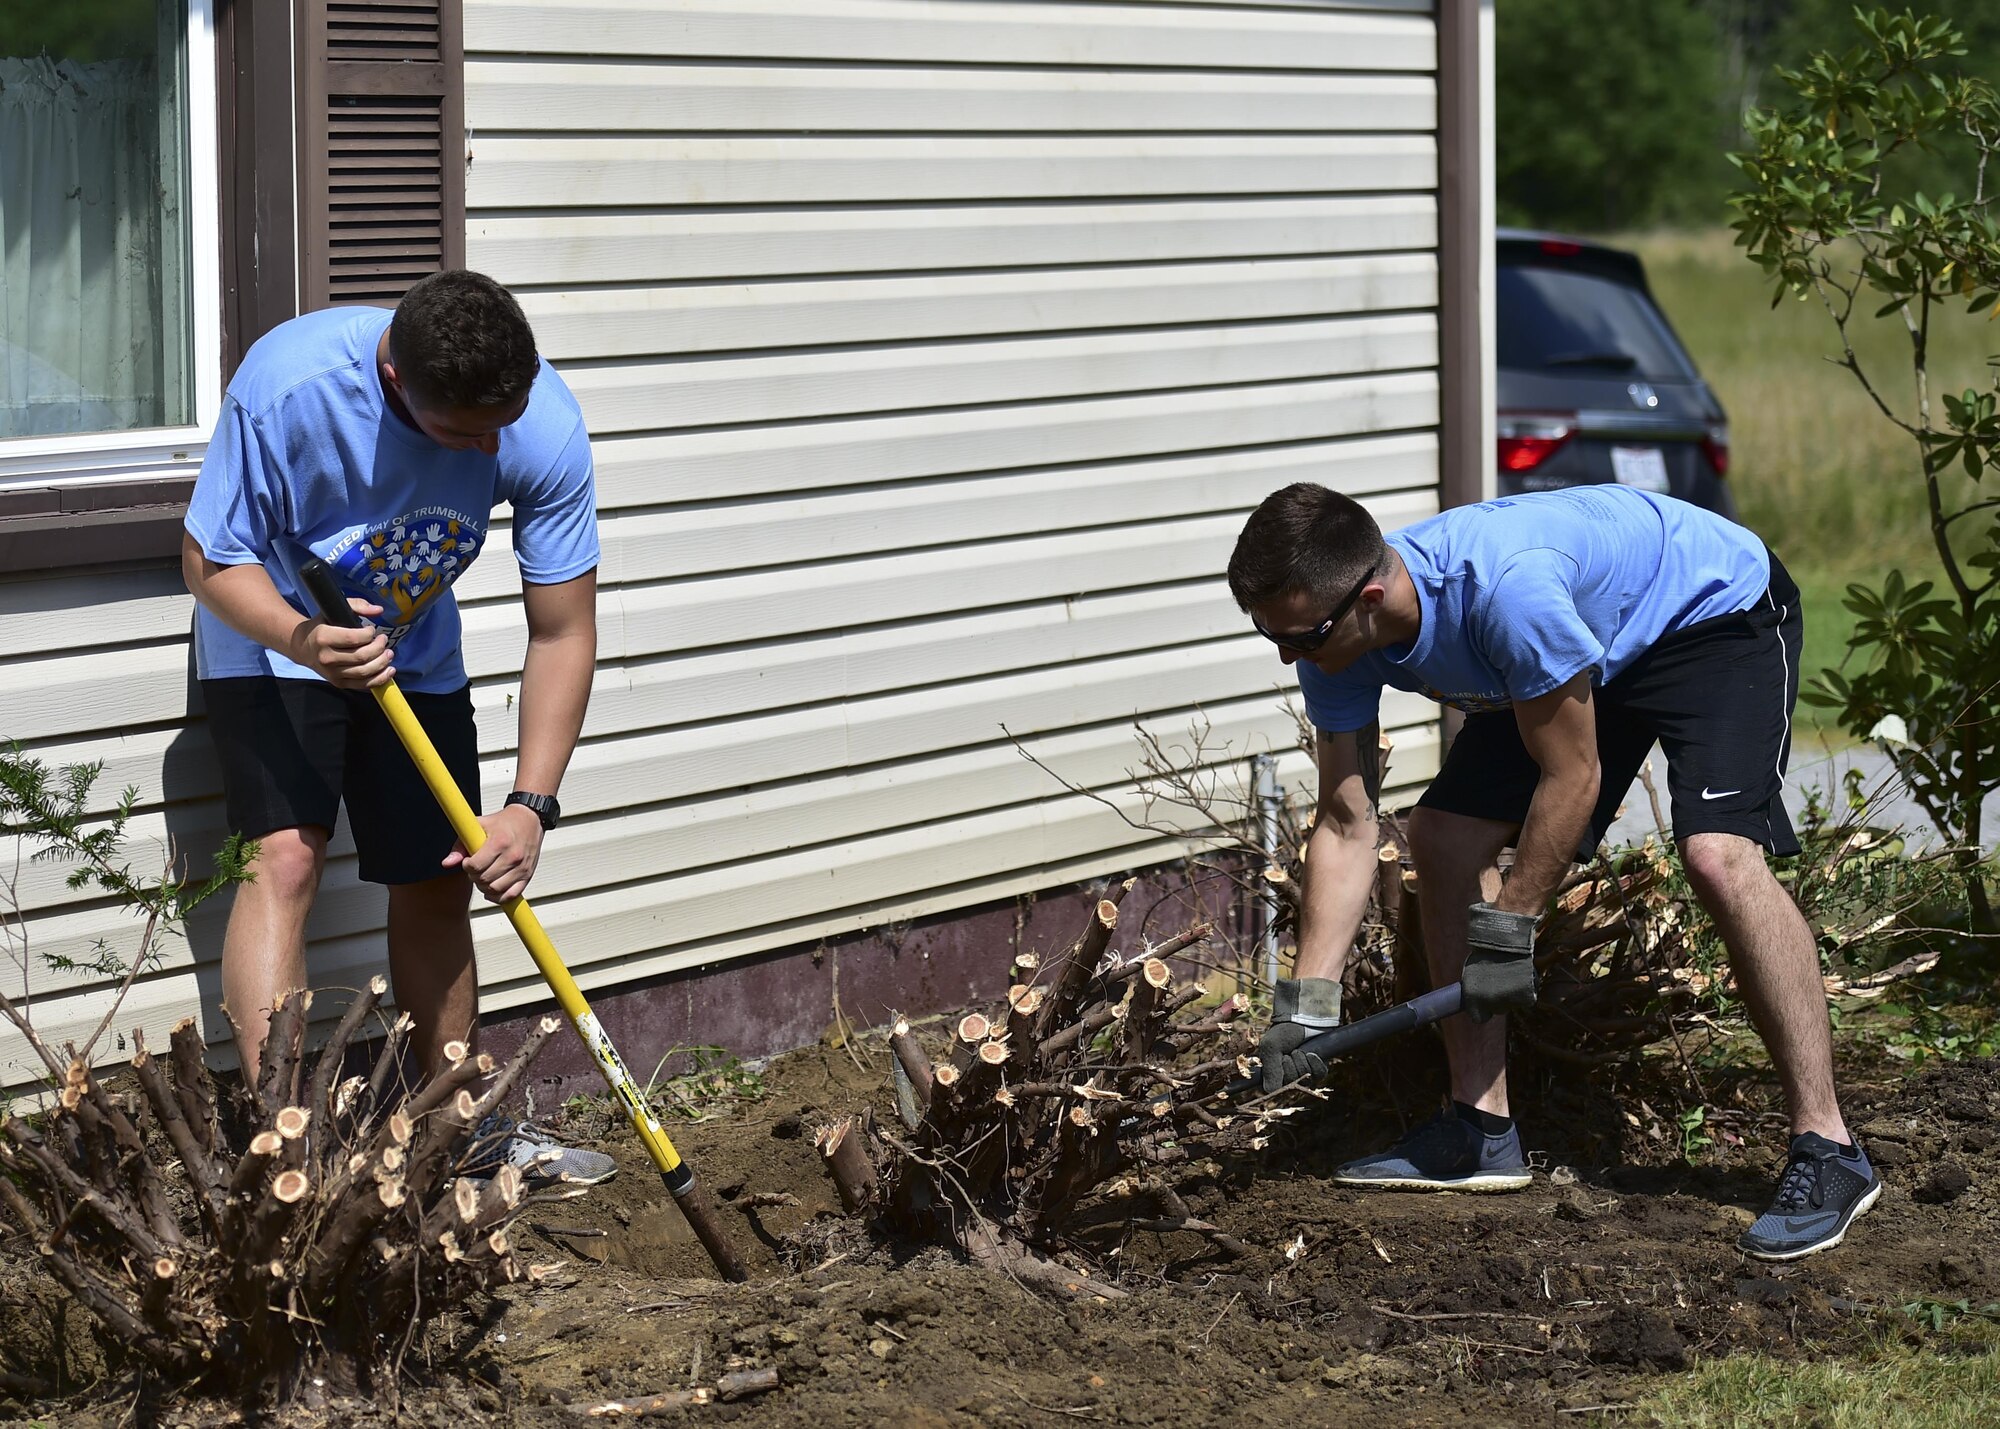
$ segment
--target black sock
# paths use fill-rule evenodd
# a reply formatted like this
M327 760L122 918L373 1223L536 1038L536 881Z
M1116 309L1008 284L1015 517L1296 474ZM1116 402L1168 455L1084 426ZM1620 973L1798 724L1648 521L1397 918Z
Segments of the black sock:
M1505 1134L1514 1124L1512 1118L1487 1112L1465 1103L1454 1100L1452 1104L1460 1120L1478 1129L1486 1136L1497 1136Z

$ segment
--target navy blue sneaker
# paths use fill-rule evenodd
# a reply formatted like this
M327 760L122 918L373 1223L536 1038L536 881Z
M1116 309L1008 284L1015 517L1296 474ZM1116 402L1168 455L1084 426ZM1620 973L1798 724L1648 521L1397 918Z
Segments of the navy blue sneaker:
M1521 1149L1517 1126L1498 1136L1488 1136L1450 1111L1418 1127L1387 1152L1348 1163L1335 1171L1334 1180L1342 1185L1429 1191L1500 1192L1520 1190L1530 1184L1531 1176Z
M1857 1141L1851 1155L1843 1153L1837 1144L1812 1132L1794 1137L1772 1206L1740 1236L1738 1247L1753 1258L1770 1261L1788 1261L1839 1245L1851 1223L1878 1201L1883 1186Z

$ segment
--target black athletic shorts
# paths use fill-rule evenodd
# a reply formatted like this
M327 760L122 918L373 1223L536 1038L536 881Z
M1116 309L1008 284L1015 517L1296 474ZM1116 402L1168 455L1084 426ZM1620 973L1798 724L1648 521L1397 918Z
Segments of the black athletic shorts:
M1800 846L1780 794L1789 757L1803 625L1798 588L1774 555L1769 589L1750 609L1702 621L1661 639L1613 680L1593 691L1601 780L1600 797L1578 855L1579 862L1593 856L1656 740L1666 755L1675 839L1709 831L1742 835L1781 857L1797 853ZM1518 824L1524 820L1541 773L1522 741L1512 710L1470 714L1419 807Z
M210 731L221 764L229 827L249 839L283 828L312 825L331 832L344 796L363 880L389 885L421 882L442 875L440 864L456 844L450 825L371 693L341 690L321 680L262 676L200 680ZM406 698L476 814L480 808L476 731L469 685L449 694L406 693Z

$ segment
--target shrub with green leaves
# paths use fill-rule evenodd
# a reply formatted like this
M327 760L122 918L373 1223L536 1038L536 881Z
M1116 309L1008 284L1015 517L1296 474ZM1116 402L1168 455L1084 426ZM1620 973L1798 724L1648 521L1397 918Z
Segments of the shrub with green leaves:
M1854 12L1861 43L1842 53L1815 53L1802 69L1777 71L1791 101L1745 116L1752 147L1732 156L1745 184L1731 199L1739 242L1776 285L1773 306L1789 295L1823 306L1841 348L1833 360L1853 374L1863 400L1908 436L1912 479L1924 482L1939 579L1891 573L1878 589L1850 585L1845 603L1859 618L1843 668L1824 672L1803 692L1807 702L1835 710L1848 733L1885 744L1927 814L1952 845L1976 925L1989 931L1995 924L1983 881L1981 801L2000 784L2000 590L2000 499L1985 494L1983 479L2000 457L2000 360L1984 388L1932 392L1928 340L1934 318L1956 307L1975 315L2000 315L2000 229L1992 212L2000 151L2000 98L1992 84L1955 66L1967 47L1949 20L1877 9ZM1893 387L1858 356L1849 329L1868 316L1900 315L1908 338L1907 387ZM1965 162L1963 193L1898 192L1911 151L1957 155Z

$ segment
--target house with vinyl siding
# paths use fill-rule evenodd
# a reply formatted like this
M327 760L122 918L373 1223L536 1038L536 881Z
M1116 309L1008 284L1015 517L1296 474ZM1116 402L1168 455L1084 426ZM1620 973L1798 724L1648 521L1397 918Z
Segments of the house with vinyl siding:
M1222 575L1237 528L1270 489L1307 478L1356 494L1391 529L1491 489L1491 0L1077 3L949 0L77 0L91 25L7 21L0 57L0 736L52 765L101 760L100 813L132 786L131 860L203 859L227 831L190 663L178 523L230 370L256 336L296 313L343 302L389 305L424 272L470 265L510 286L584 409L593 440L603 553L594 695L532 896L552 937L637 1070L690 1041L756 1054L809 1039L835 1015L864 1024L993 988L998 937L1034 899L1178 858L1181 846L1133 826L1134 721L1169 736L1206 721L1205 755L1231 780L1270 750L1289 784L1309 775L1279 693L1288 676L1229 601ZM137 943L130 916L8 850L5 950L24 961L38 1028L57 1042L89 1031L115 995L111 978L59 962ZM459 583L489 808L510 788L523 628L504 518L487 553ZM194 1015L224 1063L219 906L202 912L128 991L117 1022L155 1036ZM343 825L308 932L315 986L354 986L382 963L382 890L359 882ZM503 917L475 914L487 1019L522 1016L549 997ZM1394 780L1421 781L1436 765L1434 710L1387 691ZM24 1046L0 1034L0 1087L32 1078Z

